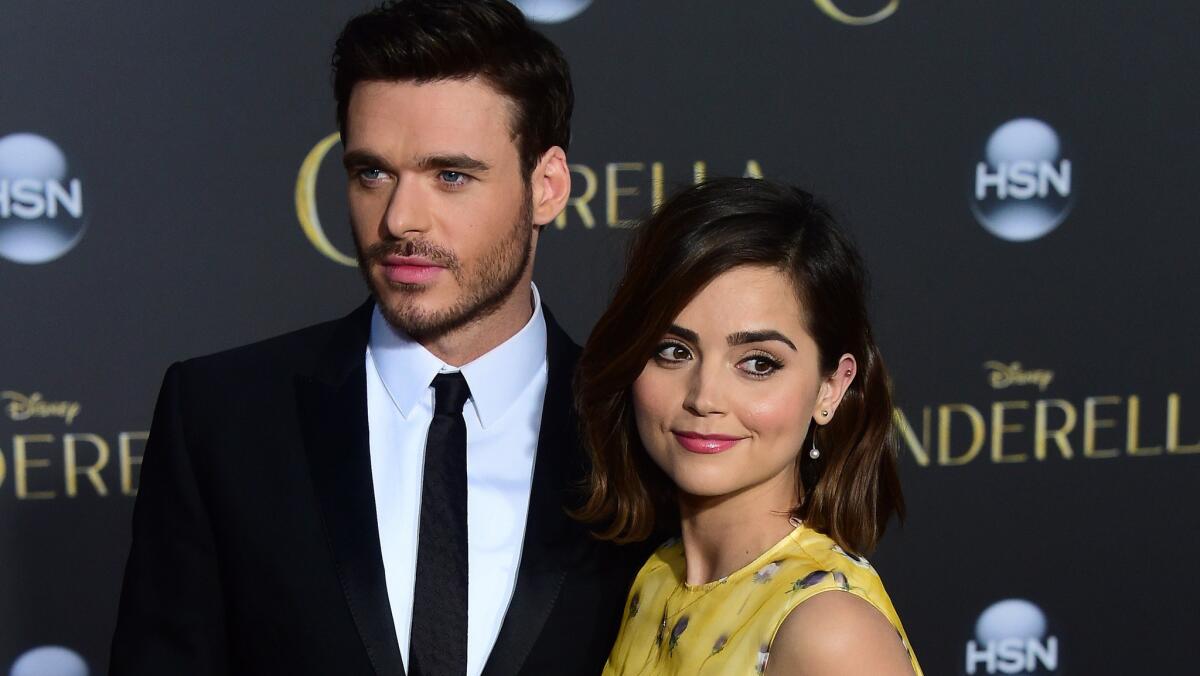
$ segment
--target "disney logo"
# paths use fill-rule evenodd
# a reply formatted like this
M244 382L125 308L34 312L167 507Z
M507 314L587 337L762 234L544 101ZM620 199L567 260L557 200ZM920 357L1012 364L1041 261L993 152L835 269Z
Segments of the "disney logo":
M46 418L55 417L62 418L68 426L80 412L81 406L79 402L65 401L46 401L40 392L36 392L28 396L15 391L0 391L0 398L9 402L3 407L12 421L21 421L33 418Z
M1054 379L1054 372L1049 370L1025 370L1019 362L1006 363L991 360L984 363L984 368L991 370L988 376L989 384L995 389L1002 389L1012 386L1037 385L1040 391L1044 392Z

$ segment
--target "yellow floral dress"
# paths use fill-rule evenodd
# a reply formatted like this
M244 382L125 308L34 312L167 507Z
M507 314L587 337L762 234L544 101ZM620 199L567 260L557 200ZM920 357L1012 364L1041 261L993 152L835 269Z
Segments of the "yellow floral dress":
M802 525L745 567L719 580L703 585L686 584L683 546L677 539L660 547L642 568L631 587L620 631L603 673L607 676L685 676L764 673L775 634L790 612L809 597L832 590L854 594L870 603L890 621L909 656L915 675L923 676L902 626L876 571L862 558L846 552L826 536Z

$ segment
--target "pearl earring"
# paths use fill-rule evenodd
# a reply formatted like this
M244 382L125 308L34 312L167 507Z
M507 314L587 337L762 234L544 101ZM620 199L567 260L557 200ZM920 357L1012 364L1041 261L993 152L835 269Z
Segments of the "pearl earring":
M814 428L813 433L813 444L811 449L809 450L808 455L814 461L819 459L821 455L820 450L816 446L816 431Z

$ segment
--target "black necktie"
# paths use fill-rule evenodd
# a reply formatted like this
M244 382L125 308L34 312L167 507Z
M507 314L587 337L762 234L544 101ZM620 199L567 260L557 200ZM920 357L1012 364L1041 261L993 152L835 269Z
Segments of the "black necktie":
M466 379L458 372L437 374L432 383L435 393L434 415L429 428L425 452L410 650L412 667L408 672L413 676L462 676L466 672L468 564L466 429L462 414L463 407L470 394Z

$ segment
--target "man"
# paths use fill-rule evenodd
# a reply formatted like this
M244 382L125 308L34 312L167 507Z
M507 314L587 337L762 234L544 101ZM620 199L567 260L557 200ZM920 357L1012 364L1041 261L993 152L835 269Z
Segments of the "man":
M521 12L502 0L405 0L349 21L334 49L335 88L357 254L373 299L345 318L257 344L171 366L165 378L143 463L132 545L112 649L112 674L598 674L611 647L630 579L647 552L599 543L568 516L587 463L578 443L570 383L578 349L540 304L531 271L541 229L562 211L571 190L566 158L573 96L567 65L554 45L527 26Z

